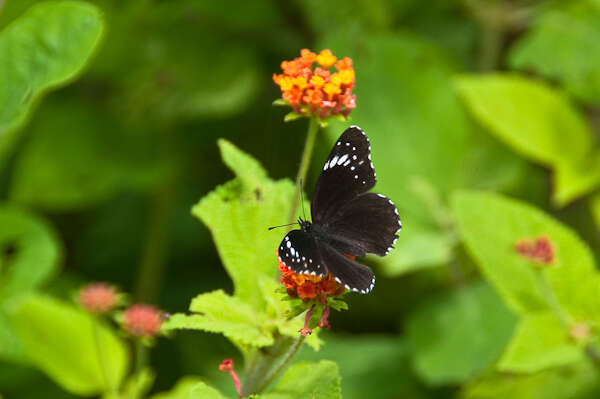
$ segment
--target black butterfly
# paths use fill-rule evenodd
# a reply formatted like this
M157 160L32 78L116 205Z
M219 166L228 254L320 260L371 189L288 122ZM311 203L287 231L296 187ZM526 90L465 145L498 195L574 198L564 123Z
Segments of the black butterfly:
M318 179L311 204L312 223L307 220L298 219L301 229L292 231L286 235L280 245L278 253L280 261L294 273L315 275L323 277L330 273L334 276L337 282L344 285L346 289L362 293L369 293L374 287L375 277L370 268L351 259L345 255L362 256L372 253L382 256L387 255L397 240L397 234L402 228L397 209L391 200L380 194L366 192L376 184L376 175L371 159L369 139L358 126L350 126L340 137L333 148Z

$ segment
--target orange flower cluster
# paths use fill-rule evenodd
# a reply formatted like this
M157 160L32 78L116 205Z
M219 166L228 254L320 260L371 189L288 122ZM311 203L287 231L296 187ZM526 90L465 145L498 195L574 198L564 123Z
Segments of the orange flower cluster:
M355 80L355 74L352 64L352 59L345 57L339 61L328 49L321 51L318 55L307 49L302 49L300 57L290 61L284 61L280 64L284 74L273 74L273 80L282 90L282 98L290 104L296 113L306 116L316 116L322 119L334 115L341 115L345 117L356 107L356 96L352 94ZM336 72L329 69L334 65ZM315 63L320 66L313 67Z
M534 261L546 264L550 264L554 259L555 250L548 236L541 236L533 240L525 239L519 240L515 245L515 250L521 255Z
M278 259L278 266L282 273L280 280L287 289L288 295L307 301L318 297L324 301L329 296L336 296L341 294L346 290L343 286L337 282L331 274L324 278L316 276L300 274L294 273Z

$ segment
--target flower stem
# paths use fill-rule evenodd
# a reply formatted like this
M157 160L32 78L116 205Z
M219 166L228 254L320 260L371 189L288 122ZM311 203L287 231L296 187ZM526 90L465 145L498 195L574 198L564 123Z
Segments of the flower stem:
M138 373L142 371L146 367L148 363L148 358L149 352L148 348L144 345L140 339L136 339L134 343L135 349L135 372Z
M246 397L253 394L261 393L261 389L266 388L265 381L267 376L271 375L270 371L272 370L277 359L281 358L284 354L288 353L290 349L294 344L294 339L287 336L277 335L273 345L267 348L257 349L253 356L251 356L247 362L246 370L244 380L242 387L242 397Z
M296 180L296 186L291 209L290 208L289 223L295 222L296 214L298 207L298 199L300 192L300 182L305 180L309 168L314 146L319 128L319 122L317 118L314 117L309 120L309 125L305 144Z
M135 293L137 300L148 302L154 302L157 298L160 292L162 282L168 253L168 227L173 194L170 182L168 182L155 193L151 199L147 234L140 263Z
M301 346L306 337L301 335L294 341L292 345L282 358L278 365L274 368L267 374L258 388L258 392L262 392L266 388L267 388L281 371L284 370Z

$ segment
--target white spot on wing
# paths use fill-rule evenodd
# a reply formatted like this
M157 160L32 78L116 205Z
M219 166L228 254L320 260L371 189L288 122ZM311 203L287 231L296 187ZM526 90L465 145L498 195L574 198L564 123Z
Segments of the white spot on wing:
M348 154L345 154L341 157L340 157L337 163L339 165L343 164L348 158Z

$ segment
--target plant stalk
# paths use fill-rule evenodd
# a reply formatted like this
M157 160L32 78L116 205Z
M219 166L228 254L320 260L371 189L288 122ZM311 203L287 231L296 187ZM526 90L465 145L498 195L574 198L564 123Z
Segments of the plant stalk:
M155 302L159 294L160 289L168 253L168 226L170 211L170 207L172 200L171 184L166 183L159 191L155 193L151 200L147 234L141 258L135 292L135 296L137 300L148 302Z
M309 119L309 125L305 144L296 180L296 185L289 217L287 222L292 223L296 221L296 213L298 209L300 189L300 182L305 180L309 168L316 139L319 128L319 121L315 116Z
M253 394L261 393L266 386L265 382L267 377L273 374L271 371L273 369L275 362L285 354L289 353L295 342L293 338L287 336L279 335L275 339L274 343L271 347L256 350L255 354L250 359L247 366L244 381L242 387L242 397L246 397Z

